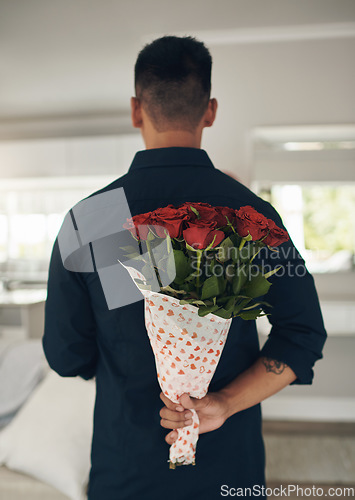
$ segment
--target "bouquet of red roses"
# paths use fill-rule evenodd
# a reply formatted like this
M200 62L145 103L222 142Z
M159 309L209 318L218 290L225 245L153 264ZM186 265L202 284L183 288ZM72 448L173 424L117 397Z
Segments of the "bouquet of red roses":
M261 299L268 291L272 283L267 280L277 269L267 271L253 262L257 254L265 247L275 251L277 246L289 239L287 232L248 205L237 210L226 207L214 207L206 203L186 203L176 207L172 205L132 217L124 226L133 236L132 244L122 248L126 261L124 265L145 297L145 323L155 357L158 379L163 392L176 404L183 393L199 399L205 396L223 350L232 318L238 316L248 321L264 315L263 308L267 303ZM195 463L195 454L199 424L197 413L193 409L193 425L178 429L178 438L170 448L170 466Z

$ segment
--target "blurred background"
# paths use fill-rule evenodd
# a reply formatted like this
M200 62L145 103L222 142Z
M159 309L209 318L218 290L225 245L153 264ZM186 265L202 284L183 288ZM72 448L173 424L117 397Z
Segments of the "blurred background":
M276 207L308 267L314 276L329 337L324 348L324 358L316 364L313 386L290 386L262 403L267 454L267 476L270 484L355 485L355 385L354 368L355 332L355 0L194 0L190 1L134 0L0 0L0 424L5 430L28 404L48 370L41 352L47 273L52 245L67 211L78 201L125 173L137 151L145 148L138 130L131 127L130 98L134 93L134 62L144 44L166 34L194 36L208 45L213 59L211 97L216 97L219 103L215 124L203 134L202 144L216 167L241 181ZM51 499L69 498L50 476L4 457L0 435L0 499L44 498ZM267 321L259 321L260 344L264 342L269 330Z

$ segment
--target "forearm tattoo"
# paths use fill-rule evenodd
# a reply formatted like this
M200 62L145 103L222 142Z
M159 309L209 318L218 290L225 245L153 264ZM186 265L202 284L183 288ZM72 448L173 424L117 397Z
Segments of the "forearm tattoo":
M278 375L282 373L287 366L286 364L280 361L274 360L270 358L264 357L263 356L262 360L267 372L272 372Z

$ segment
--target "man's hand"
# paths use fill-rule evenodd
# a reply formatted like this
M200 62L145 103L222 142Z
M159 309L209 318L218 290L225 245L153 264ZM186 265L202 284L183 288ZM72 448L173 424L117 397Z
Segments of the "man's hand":
M190 409L196 409L200 422L199 434L220 428L228 418L236 413L251 407L278 392L297 378L291 367L280 361L260 356L253 365L239 375L231 382L218 392L207 393L205 397L201 399L190 398L186 393L180 397L180 404L173 403L161 392L160 397L165 405L160 412L162 426L168 429L175 429L192 424ZM177 438L177 431L172 431L164 438L169 445L173 444Z
M161 420L161 424L164 428L171 429L175 429L191 425L192 421L191 419L192 413L188 410L195 409L200 421L199 434L211 431L217 429L223 425L228 416L226 400L222 394L218 393L209 393L204 397L200 399L191 398L188 394L183 394L180 398L180 404L172 403L162 392L159 396L165 405L160 411ZM170 445L174 443L178 435L177 431L174 430L165 437L166 442Z

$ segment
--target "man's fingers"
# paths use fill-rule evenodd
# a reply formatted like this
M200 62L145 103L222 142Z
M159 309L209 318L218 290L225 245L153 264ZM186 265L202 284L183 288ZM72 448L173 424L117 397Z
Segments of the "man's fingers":
M180 396L179 400L180 400L182 406L187 409L192 409L199 410L205 408L208 404L208 396L206 396L200 399L193 398L188 395L188 394L185 393Z
M178 433L176 431L172 431L166 435L165 440L168 443L166 444L172 445L176 440L178 436Z
M174 421L178 422L187 420L192 418L192 414L191 411L187 410L183 412L178 412L174 410L170 410L169 408L165 407L163 407L160 411L159 416L163 419Z
M169 429L175 429L184 427L190 425L192 425L192 419L185 420L181 421L175 421L163 419L161 419L160 423L162 427Z
M162 391L160 394L160 399L162 400L166 407L172 410L178 411L182 411L185 409L180 404L174 403L168 398L166 396Z

